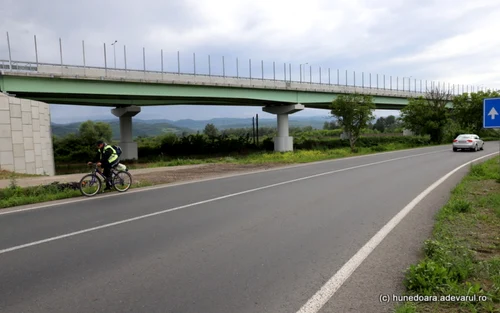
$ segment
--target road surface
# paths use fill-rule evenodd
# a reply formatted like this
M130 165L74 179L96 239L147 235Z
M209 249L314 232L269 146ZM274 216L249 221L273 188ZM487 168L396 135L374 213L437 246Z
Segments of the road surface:
M339 160L144 191L19 212L0 214L0 312L51 312L166 312L199 313L296 312L362 247L393 217L427 187L452 170L468 161L494 152L495 143L486 143L485 151L453 153L448 145ZM400 283L401 269L397 266L415 258L385 243L409 239L416 250L429 230L431 217L427 215L404 220L385 240L318 312L352 312L369 309L387 312L391 304L380 305L376 294L395 291ZM450 185L438 195L432 193L425 200L440 198L449 191ZM358 293L364 287L375 294L368 299ZM389 256L394 264L385 266L381 259ZM377 266L378 271L372 271L364 265ZM395 277L388 281L382 277Z

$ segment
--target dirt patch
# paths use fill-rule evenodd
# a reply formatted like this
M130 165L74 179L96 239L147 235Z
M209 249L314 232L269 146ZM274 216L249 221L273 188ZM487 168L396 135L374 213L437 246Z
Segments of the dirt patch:
M493 210L488 208L482 210L482 220L476 224L476 247L472 248L477 252L476 258L479 260L486 260L491 258L500 256L500 237L499 233L500 229L500 224L496 215Z
M468 199L471 200L477 199L478 195L480 197L491 194L493 192L500 192L500 184L494 180L484 180L480 181L470 182L469 188L471 188L468 190L474 190L470 192L471 198Z
M478 230L477 235L477 241L478 245L472 249L477 252L476 259L481 261L500 256L499 234L498 233L499 229L498 225L492 225L489 223L480 222L477 226Z
M39 176L40 175L25 174L19 173L15 173L5 170L0 170L0 180L6 179L10 179L14 177L16 178L35 177Z
M135 183L139 183L144 182L154 184L164 184L181 181L187 181L214 177L224 175L249 172L282 167L289 164L272 163L274 164L207 164L199 167L186 169L158 171L153 173L141 174L136 174L132 176Z

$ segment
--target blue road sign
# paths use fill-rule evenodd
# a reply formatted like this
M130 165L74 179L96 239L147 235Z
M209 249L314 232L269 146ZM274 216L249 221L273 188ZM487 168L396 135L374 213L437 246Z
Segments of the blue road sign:
M500 98L487 98L489 99L484 99L483 104L483 128L500 128Z

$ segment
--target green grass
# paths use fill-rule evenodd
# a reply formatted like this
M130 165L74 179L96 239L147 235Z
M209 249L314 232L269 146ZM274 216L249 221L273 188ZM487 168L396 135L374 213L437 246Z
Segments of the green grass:
M137 166L131 163L130 168L139 167L157 167L181 165L201 164L210 163L228 163L251 164L260 164L275 163L286 164L307 163L333 159L378 153L394 151L413 148L418 148L407 144L395 143L380 145L375 147L361 148L355 153L351 152L349 148L327 149L303 150L299 150L288 152L261 152L244 155L231 155L223 157L213 158L203 158L197 159L193 158L170 160L161 160ZM429 145L424 147L431 147Z
M274 163L280 163L284 164L303 163L333 159L357 155L362 155L374 153L421 147L438 146L436 145L428 145L425 141L413 140L406 142L399 142L401 138L397 137L395 142L386 143L380 142L376 142L371 146L363 147L359 147L357 153L351 153L349 147L327 148L318 147L307 149L297 149L292 152L281 153L273 152L252 152L232 153L221 155L173 157L151 157L143 158L138 162L124 162L130 169L149 168L217 163L257 164ZM88 170L84 162L77 164L71 164L65 163L56 160L56 171L57 175L83 173ZM447 146L451 144L441 144Z
M23 188L11 183L11 187L0 189L0 209L24 205L32 204L78 197L83 197L79 190L68 189L62 190L52 185L28 187ZM133 182L133 183L130 189L151 186L152 184L146 181L142 181L139 183Z
M148 163L126 163L129 169L152 168L188 165L219 163L254 164L263 164L272 163L289 164L306 163L369 154L415 148L416 146L400 143L391 143L368 148L360 147L356 153L352 153L349 148L327 149L303 150L298 150L290 152L262 152L250 153L245 155L237 154L231 154L226 156L186 158L178 158L176 159L159 157L154 159L150 159ZM83 164L75 164L71 165L57 164L56 168L58 175L64 174L81 173L85 172L88 168ZM429 145L424 147L431 147Z
M500 312L500 190L499 159L497 157L476 165L472 165L470 171L454 189L448 202L437 214L432 237L424 242L423 251L425 256L418 264L410 265L405 274L404 283L408 295L418 295L441 296L452 295L457 296L470 295L483 296L487 301L437 302L405 303L396 308L395 313L416 312Z

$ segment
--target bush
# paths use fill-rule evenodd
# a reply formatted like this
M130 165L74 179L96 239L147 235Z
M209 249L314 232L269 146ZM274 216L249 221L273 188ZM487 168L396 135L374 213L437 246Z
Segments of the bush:
M413 147L429 145L431 140L426 136L379 136L377 137L360 137L357 143L357 147L373 148L378 149L385 149L383 148L378 148L385 145L394 143L397 144L404 144ZM310 138L306 139L298 138L294 145L296 149L318 149L320 148L333 149L349 147L349 140L346 140L338 138Z
M441 291L443 288L453 282L450 278L449 269L438 263L429 259L427 259L416 265L411 265L405 278L404 284L409 291L412 291L422 295L428 296L433 295L437 292Z
M410 266L406 273L404 283L408 290L426 295L430 295L439 292L463 282L473 274L475 269L474 256L472 251L467 247L445 239L445 241L435 240L425 240L424 247L425 259L416 265ZM458 201L447 207L456 212L469 207L470 203L463 201Z
M452 211L458 213L463 213L470 212L472 209L472 205L469 201L461 199L452 199L446 206Z
M250 132L244 129L240 130L236 129L227 131L221 131L222 135L210 137L204 134L192 134L180 136L171 133L152 137L141 137L136 140L138 144L138 156L141 162L146 162L156 159L203 156L216 157L232 154L246 154L261 151L274 151L274 145L273 139L276 130L272 128L266 129L264 136L259 128L259 143L254 142ZM294 150L317 150L346 148L350 146L348 140L340 139L342 129L324 130L314 130L310 127L303 128L292 128L290 133L294 138ZM79 163L85 163L93 158L95 154L95 147L82 139L82 134L71 134L61 138L54 138L54 151L56 164ZM410 147L424 146L430 143L428 136L403 136L395 134L380 134L376 131L369 129L364 129L357 143L358 148L370 148L375 151L383 152L391 148L387 145L406 145ZM127 163L132 160L123 160Z
M249 135L236 137L223 135L212 138L202 134L192 134L187 136L179 137L172 135L166 135L150 138L141 138L138 142L138 156L141 161L148 161L152 159L168 157L176 158L190 156L218 156L232 154L245 154L260 151L274 151L273 136L264 136L259 139L259 144L255 144ZM316 150L349 148L349 141L338 137L339 130L320 130L303 132L294 138L294 150ZM76 135L54 141L56 163L71 163L86 162L94 156L95 152L91 147L83 147ZM379 152L387 151L389 144L402 144L411 147L425 146L430 144L429 138L424 136L387 136L368 136L359 138L357 146L361 148L369 148Z

